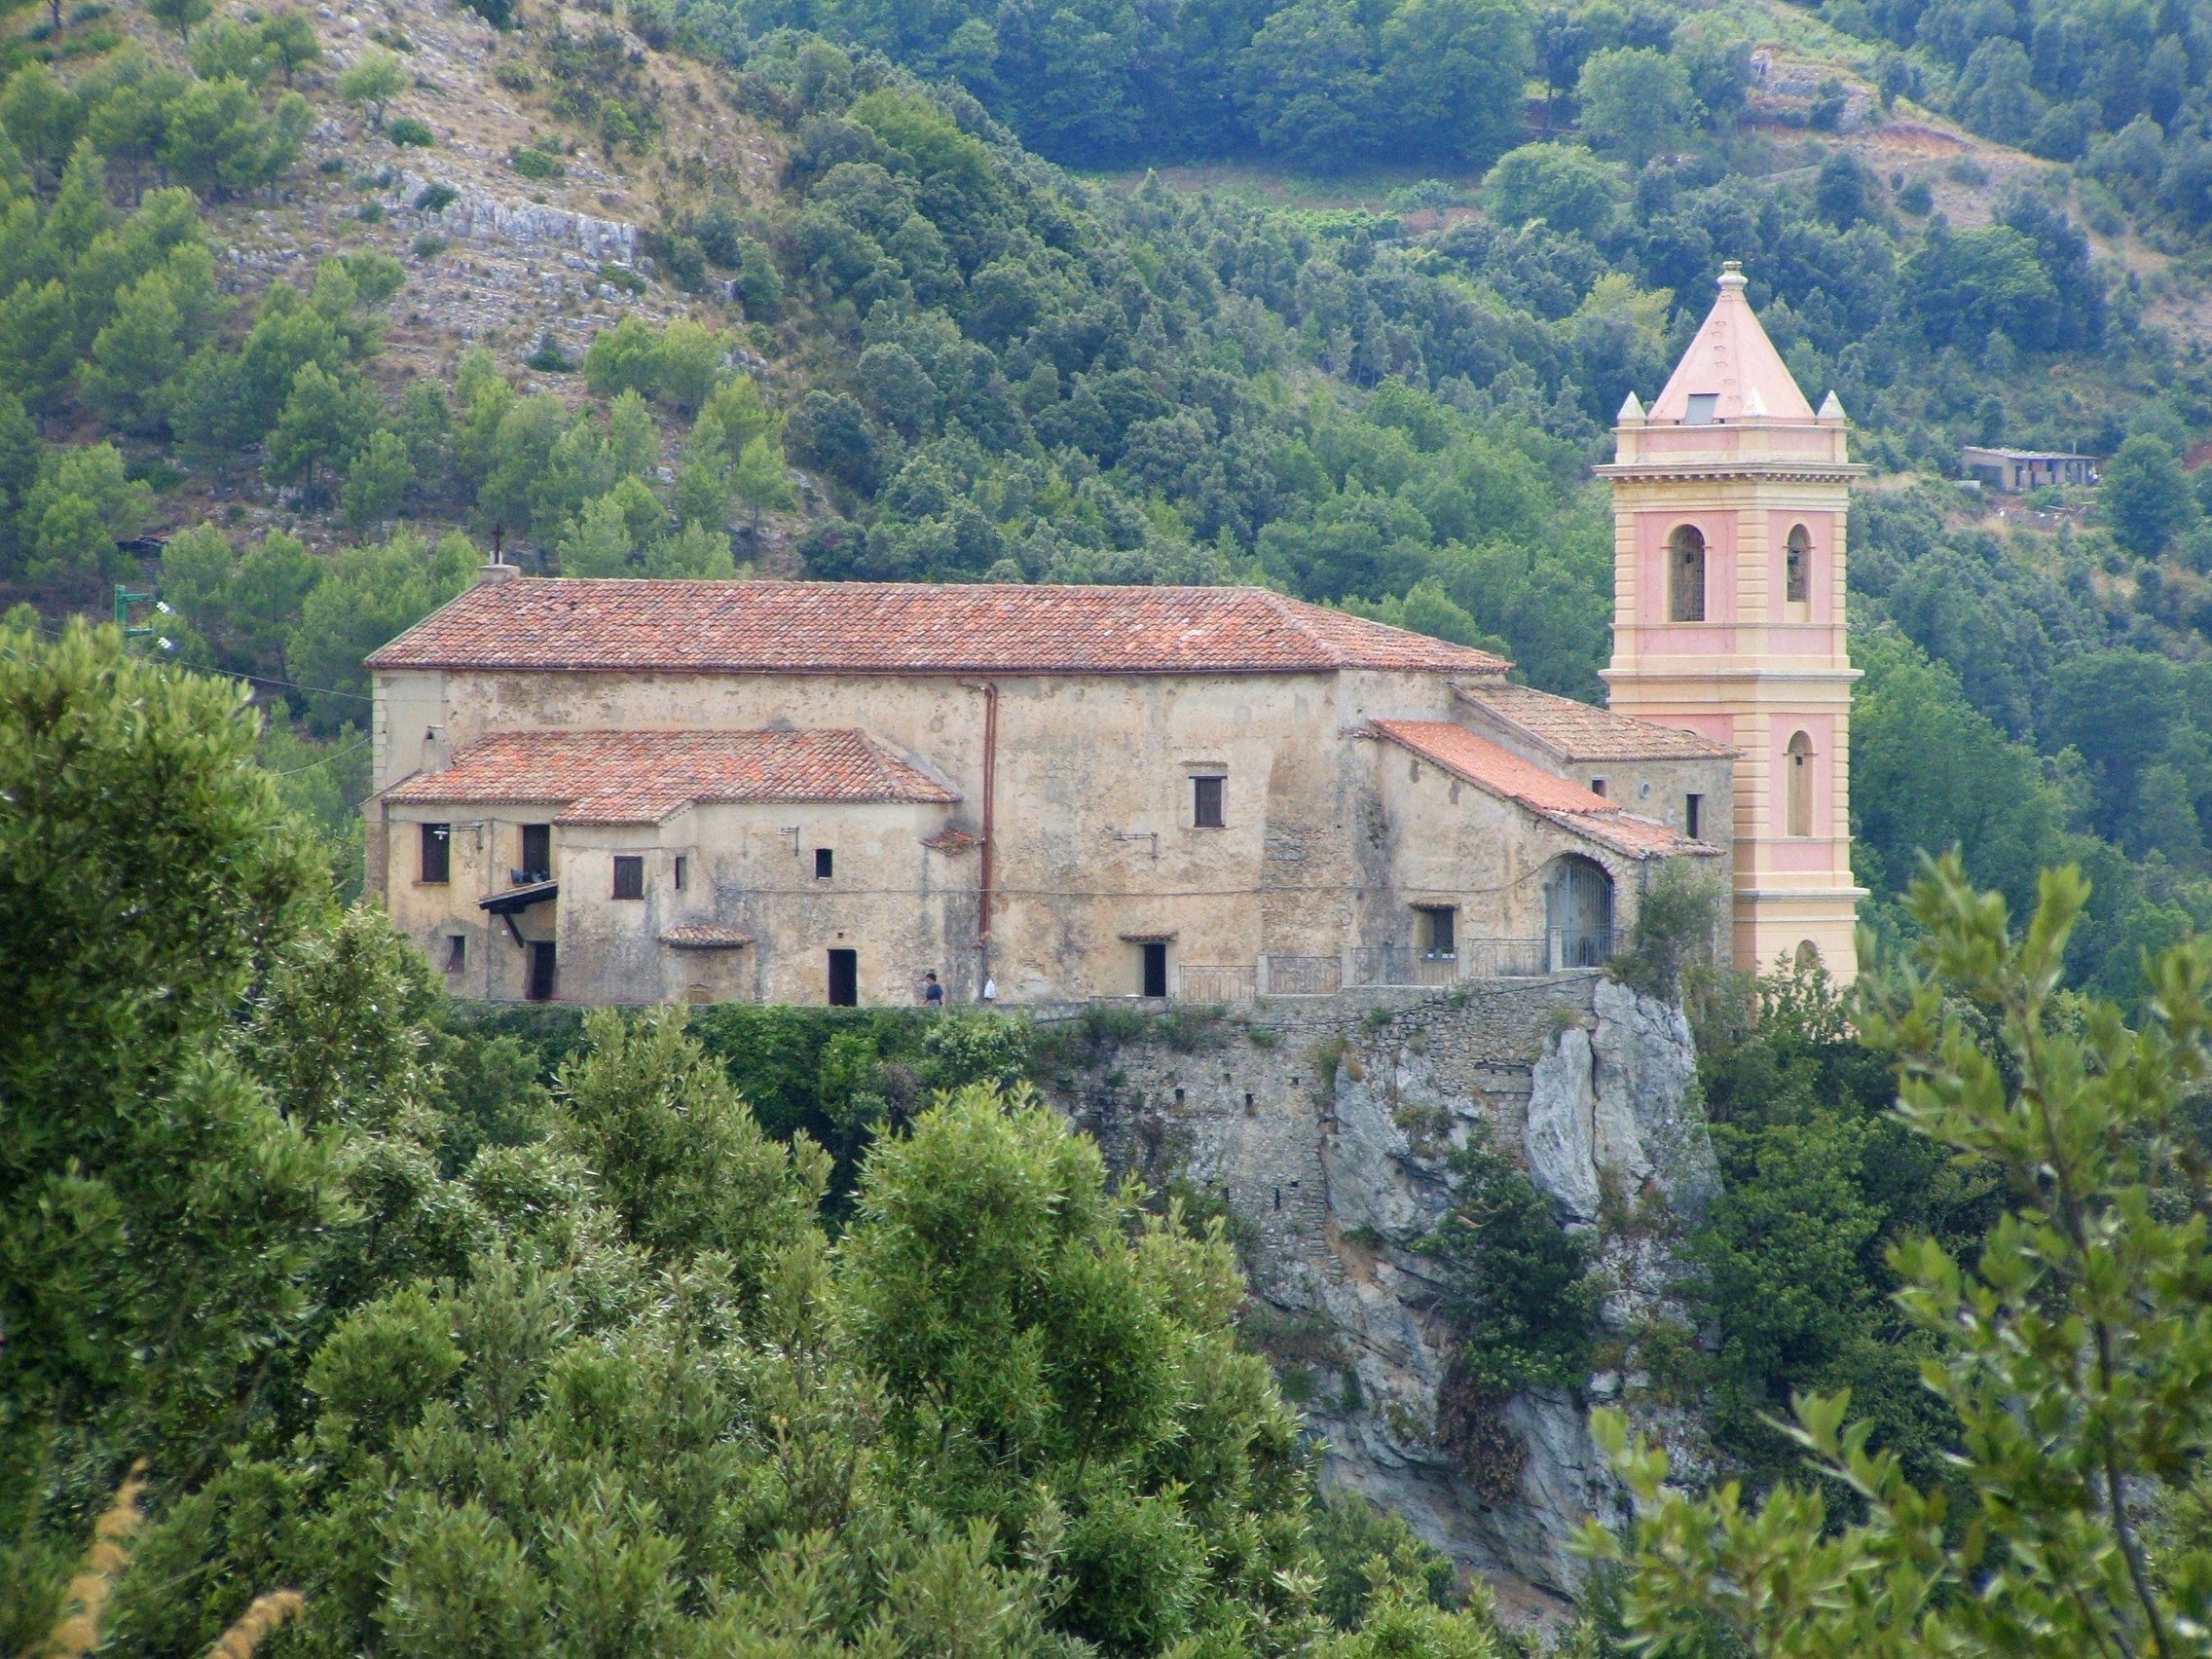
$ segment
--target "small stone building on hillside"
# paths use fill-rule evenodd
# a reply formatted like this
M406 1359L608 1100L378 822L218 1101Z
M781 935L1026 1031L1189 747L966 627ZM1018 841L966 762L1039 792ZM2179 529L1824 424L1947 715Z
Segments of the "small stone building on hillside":
M1508 683L1500 658L1256 590L533 579L493 565L480 584L375 654L375 793L367 806L369 882L459 994L498 1000L915 1003L933 972L952 1001L1161 997L1206 1002L1594 967L1613 951L1658 866L1678 858L1726 870L1733 752L1724 745Z

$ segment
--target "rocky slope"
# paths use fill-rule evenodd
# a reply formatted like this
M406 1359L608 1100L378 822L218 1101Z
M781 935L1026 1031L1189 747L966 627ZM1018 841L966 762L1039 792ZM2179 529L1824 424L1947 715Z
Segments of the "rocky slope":
M1621 1495L1587 1433L1590 1406L1615 1402L1694 1470L1707 1460L1692 1413L1668 1404L1634 1366L1640 1333L1681 1321L1676 1241L1717 1189L1714 1163L1696 1097L1694 1049L1681 1012L1591 975L1364 999L1277 1000L1211 1027L1108 1041L1059 1081L1062 1103L1124 1163L1226 1205L1255 1281L1250 1334L1272 1353L1324 1447L1327 1477L1408 1516L1428 1540L1497 1583L1508 1605L1540 1615L1573 1597L1582 1570L1569 1541L1586 1517L1619 1518ZM1601 1320L1605 1366L1578 1389L1521 1394L1504 1406L1504 1457L1472 1456L1451 1431L1456 1339L1438 1315L1439 1265L1419 1247L1454 1202L1448 1157L1479 1124L1521 1161L1567 1227L1594 1235L1605 1295Z

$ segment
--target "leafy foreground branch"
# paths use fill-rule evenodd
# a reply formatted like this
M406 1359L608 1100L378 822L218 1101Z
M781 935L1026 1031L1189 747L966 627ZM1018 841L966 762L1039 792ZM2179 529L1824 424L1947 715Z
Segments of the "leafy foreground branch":
M1866 1040L1899 1059L1901 1115L1920 1134L2001 1174L2010 1202L1971 1268L1926 1239L1892 1251L1903 1312L1934 1345L1923 1377L1957 1421L1963 1514L1945 1490L1920 1490L1849 1416L1849 1394L1798 1396L1792 1433L1823 1484L1780 1487L1751 1507L1733 1483L1708 1498L1669 1490L1666 1455L1629 1437L1618 1416L1601 1413L1599 1433L1636 1495L1640 1516L1627 1542L1589 1527L1583 1547L1627 1572L1622 1608L1628 1629L1651 1654L1701 1654L1715 1619L1758 1654L1834 1656L1964 1654L2172 1656L2212 1652L2212 1550L2205 1549L2199 1479L2212 1426L2212 1260L2206 1248L2204 1159L2192 1118L2212 1066L2212 941L2189 940L2147 965L2152 987L2142 1030L2128 1030L2116 1008L2060 989L2062 953L2088 888L2072 867L2046 872L2025 935L2012 938L2002 899L1972 891L1953 858L1916 883L1908 906L1927 936L1906 961L1863 991L1858 1017ZM1828 1489L1848 1493L1857 1519L1838 1527Z

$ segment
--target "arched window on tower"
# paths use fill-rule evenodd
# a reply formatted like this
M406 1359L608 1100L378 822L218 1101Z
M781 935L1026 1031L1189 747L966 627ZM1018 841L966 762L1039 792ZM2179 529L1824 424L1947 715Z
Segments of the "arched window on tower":
M1811 538L1805 526L1801 524L1792 527L1788 535L1786 551L1785 602L1792 606L1808 606L1811 582Z
M1702 535L1695 527L1684 525L1675 531L1669 539L1670 617L1675 622L1703 622L1706 617L1706 544Z
M1801 730L1792 735L1787 746L1787 802L1786 834L1795 837L1810 836L1813 832L1813 747L1808 734Z

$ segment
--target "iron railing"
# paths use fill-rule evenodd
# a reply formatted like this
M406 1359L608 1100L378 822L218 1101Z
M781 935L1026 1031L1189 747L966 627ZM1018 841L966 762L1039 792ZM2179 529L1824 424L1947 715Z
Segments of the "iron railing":
M1549 939L1549 958L1553 971L1603 967L1610 958L1616 947L1614 930L1608 923L1579 928L1554 928Z
M1266 991L1270 995L1327 995L1341 991L1344 983L1344 963L1340 956L1272 954L1264 958Z
M1190 1003L1222 1004L1252 1002L1256 994L1256 974L1253 966L1183 964L1180 974L1179 1000Z
M1452 952L1427 951L1405 945L1358 947L1349 952L1350 984L1361 986L1444 986L1470 979L1535 977L1554 971L1557 965L1549 953L1550 940L1540 936L1532 938L1461 938Z

